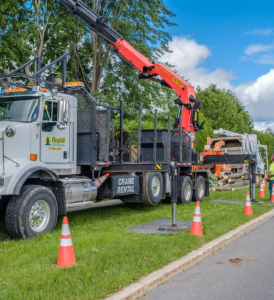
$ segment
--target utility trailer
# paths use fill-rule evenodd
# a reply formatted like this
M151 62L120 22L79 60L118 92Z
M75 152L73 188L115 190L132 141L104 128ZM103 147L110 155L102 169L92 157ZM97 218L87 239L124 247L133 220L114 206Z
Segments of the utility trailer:
M267 146L265 145L261 145L257 138L257 133L249 133L241 134L219 128L218 130L214 130L214 134L221 136L219 137L210 138L209 143L209 148L213 148L215 144L221 140L225 142L225 145L220 149L227 154L249 154L256 155L256 174L264 177L267 169L268 171ZM245 164L231 164L231 173L239 173L243 172L248 171L249 165L244 163ZM262 158L261 149L262 149L264 158Z

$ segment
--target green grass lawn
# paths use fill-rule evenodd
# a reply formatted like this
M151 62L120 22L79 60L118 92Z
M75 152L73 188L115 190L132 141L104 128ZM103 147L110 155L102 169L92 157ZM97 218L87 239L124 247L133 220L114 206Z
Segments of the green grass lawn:
M213 239L262 214L273 208L272 206L260 205L253 205L254 216L247 216L243 214L244 207L238 204L210 203L209 201L214 199L245 200L245 190L230 192L212 192L201 204L204 237L190 236L189 230L175 235L147 235L127 231L123 229L161 218L171 218L172 214L171 205L166 204L155 207L147 207L140 205L129 205L105 208L99 208L82 212L69 213L68 218L70 226L76 259L79 266L65 269L59 269L53 266L57 261L62 221L60 216L56 229L49 234L28 240L14 241L9 239L4 228L3 220L0 220L0 260L1 264L0 281L0 299L100 299L137 280L141 277L188 253ZM178 205L177 214L177 220L183 220L192 221L195 207L195 203L188 205ZM269 198L268 190L264 201Z

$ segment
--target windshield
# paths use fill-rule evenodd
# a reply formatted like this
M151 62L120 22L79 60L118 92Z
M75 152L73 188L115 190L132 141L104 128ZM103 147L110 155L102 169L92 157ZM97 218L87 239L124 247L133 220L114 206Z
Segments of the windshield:
M36 120L38 111L38 98L30 99L0 99L0 121L7 120L17 122L30 122Z

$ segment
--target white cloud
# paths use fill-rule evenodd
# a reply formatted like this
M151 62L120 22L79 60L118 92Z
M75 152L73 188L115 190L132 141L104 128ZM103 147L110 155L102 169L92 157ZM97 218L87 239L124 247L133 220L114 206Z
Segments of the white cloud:
M274 29L270 29L272 28L268 29L258 29L250 30L246 32L245 33L245 34L254 35L258 35L260 36L265 35L269 35L273 34Z
M261 55L256 59L255 60L256 63L259 64L269 64L274 65L274 54L264 54L262 55Z
M274 127L274 121L273 123L261 122L254 122L254 126L256 130L263 131L264 131L269 128L272 128L273 131Z
M169 46L173 53L167 53L162 56L161 61L169 63L176 66L175 68L181 76L182 76L191 83L195 87L199 86L205 88L209 86L209 84L216 84L220 88L229 89L236 93L237 96L253 118L256 129L263 130L270 126L274 130L273 106L274 100L274 69L270 69L268 73L258 77L255 81L242 84L236 86L231 82L235 77L233 73L219 68L212 71L200 66L213 53L204 45L198 44L195 40L184 37L176 37L170 42Z
M245 50L245 54L247 55L251 55L262 52L266 52L270 51L274 49L274 45L272 44L263 45L261 44L252 44L248 46Z
M198 44L195 40L184 37L174 37L169 46L173 53L166 53L162 56L161 61L170 63L171 65L175 65L176 71L187 80L188 80L195 86L199 86L203 88L207 88L209 84L213 83L217 84L220 88L224 88L228 89L232 87L229 80L234 79L233 74L221 69L217 69L211 72L205 68L200 66L208 57L212 55L211 51L204 45Z

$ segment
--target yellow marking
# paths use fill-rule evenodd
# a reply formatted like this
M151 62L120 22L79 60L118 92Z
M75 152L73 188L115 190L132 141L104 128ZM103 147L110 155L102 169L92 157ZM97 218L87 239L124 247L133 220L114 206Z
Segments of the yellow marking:
M156 167L161 170L163 168L158 164L156 164Z
M171 77L172 75L163 68L161 67L159 68L167 75Z
M248 164L250 162L248 160L244 160L244 163Z
M179 86L182 88L184 87L184 84L180 82L177 78L173 77L172 80L174 82Z

